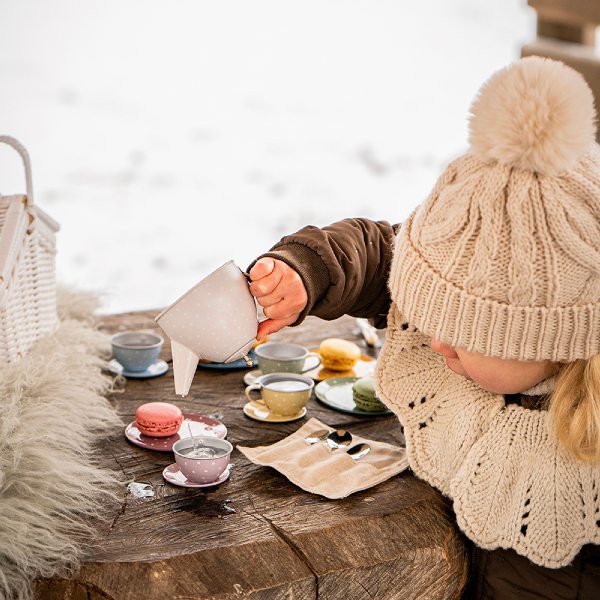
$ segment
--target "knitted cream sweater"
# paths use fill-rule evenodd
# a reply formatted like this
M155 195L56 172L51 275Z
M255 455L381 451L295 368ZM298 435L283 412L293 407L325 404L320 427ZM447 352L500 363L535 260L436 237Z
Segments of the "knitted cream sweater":
M539 565L555 568L568 565L585 543L600 544L600 468L575 459L561 448L547 424L547 411L530 410L517 405L505 405L503 395L491 393L447 368L442 357L431 349L429 338L407 323L393 303L388 318L386 341L379 358L376 373L376 389L379 396L398 417L404 427L409 463L414 472L453 500L458 525L474 543L485 549L510 548Z

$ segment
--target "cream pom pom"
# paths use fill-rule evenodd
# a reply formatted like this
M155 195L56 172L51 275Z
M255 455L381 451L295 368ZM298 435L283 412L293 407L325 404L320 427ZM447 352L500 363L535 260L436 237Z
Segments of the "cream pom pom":
M469 142L474 153L485 161L497 161L509 166L530 170L547 175L555 175L573 168L594 142L596 134L594 100L591 90L581 75L573 69L558 61L532 56L518 61L498 71L485 82L471 106Z

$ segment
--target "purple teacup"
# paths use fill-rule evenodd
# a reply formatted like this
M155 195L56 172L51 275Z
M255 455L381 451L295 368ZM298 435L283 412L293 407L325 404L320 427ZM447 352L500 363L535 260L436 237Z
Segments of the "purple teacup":
M174 443L173 448L176 462L184 476L189 480L196 483L211 483L217 480L229 465L230 457L233 447L231 443L226 440L209 436L195 436L182 439Z

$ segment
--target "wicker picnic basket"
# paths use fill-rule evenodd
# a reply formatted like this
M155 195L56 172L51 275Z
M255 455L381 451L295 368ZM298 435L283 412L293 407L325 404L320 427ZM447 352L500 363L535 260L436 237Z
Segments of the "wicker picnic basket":
M56 222L33 203L31 169L28 153L16 139L6 136L0 136L0 142L9 145L20 154L25 168L26 182L26 195L0 196L0 364L17 362L40 336L54 330L58 324L56 301L55 258L55 235L59 228Z

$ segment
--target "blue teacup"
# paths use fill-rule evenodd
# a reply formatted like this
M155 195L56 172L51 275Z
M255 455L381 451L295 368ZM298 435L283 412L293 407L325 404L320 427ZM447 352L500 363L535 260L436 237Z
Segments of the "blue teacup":
M112 350L114 358L121 364L126 371L135 372L140 372L144 371L154 363L159 357L164 341L162 337L153 333L139 332L126 332L117 334L112 337Z

